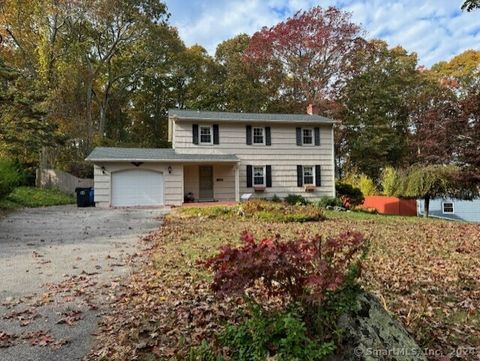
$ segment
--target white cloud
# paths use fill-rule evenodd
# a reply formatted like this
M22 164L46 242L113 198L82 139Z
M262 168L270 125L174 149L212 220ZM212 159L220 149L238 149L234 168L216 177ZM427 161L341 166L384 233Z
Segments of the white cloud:
M407 49L418 53L420 63L429 66L441 60L446 60L467 49L479 49L480 32L479 11L470 13L461 13L460 8L461 1L443 0L427 0L420 2L416 0L339 0L332 1L324 0L209 0L166 0L172 16L171 21L179 30L181 36L188 46L198 42L213 55L217 44L242 32L252 34L263 26L271 26L300 10L305 10L316 5L326 6L335 5L351 12L355 22L360 23L366 30L368 37L374 37L386 40L391 46L400 45Z

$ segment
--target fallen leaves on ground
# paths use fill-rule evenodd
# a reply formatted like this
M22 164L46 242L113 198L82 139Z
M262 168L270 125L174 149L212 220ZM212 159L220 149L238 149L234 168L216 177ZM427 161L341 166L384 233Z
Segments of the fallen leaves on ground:
M60 324L66 324L70 326L74 325L75 324L82 319L83 319L82 312L77 310L73 310L75 311L70 311L62 313L63 317L55 323Z
M224 244L238 244L240 232L248 230L259 238L280 234L284 239L301 238L317 234L329 236L348 230L362 232L371 239L371 249L364 266L362 282L365 287L379 296L388 310L397 316L421 346L447 355L461 348L480 348L480 225L412 218L330 213L327 221L300 224L199 218L184 218L171 215L160 231L145 237L146 252L138 263L140 267L126 280L111 289L112 301L110 310L101 323L97 345L89 359L107 358L111 361L133 359L145 353L160 359L184 359L190 347L197 345L203 340L209 340L228 321L234 320L236 307L240 307L235 300L220 302L213 297L208 287L210 275L197 267L197 261L213 255ZM460 354L450 359L454 360L470 360Z
M40 331L35 331L24 334L21 338L24 340L28 341L32 346L46 346L54 343L55 342L55 338L46 331L42 330L38 330Z
M21 311L13 311L8 313L3 316L3 319L9 320L14 319L18 320L20 324L21 327L26 326L30 324L35 318L39 317L38 313L34 307L30 307L32 308L28 308Z
M15 339L16 341L17 336L6 332L0 331L0 348L3 348L13 346Z
M48 331L42 330L36 330L38 331L25 332L19 335L14 334L10 334L6 332L0 331L0 348L10 347L15 345L20 342L26 342L33 346L37 346L44 347L48 346L54 349L57 349L68 343L70 341L63 339L55 339Z

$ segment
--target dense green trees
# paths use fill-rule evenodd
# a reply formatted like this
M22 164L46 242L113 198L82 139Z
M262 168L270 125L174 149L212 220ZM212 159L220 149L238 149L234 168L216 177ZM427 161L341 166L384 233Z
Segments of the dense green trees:
M410 54L399 46L390 50L384 41L372 41L367 49L358 54L356 73L347 84L341 99L343 106L342 118L345 131L343 135L345 143L344 154L338 154L345 157L347 167L355 167L361 172L373 178L377 179L383 167L390 166L396 166L404 163L407 150L407 144L410 110L410 105L415 95L415 89L419 80L419 75L417 71L417 59L415 54Z
M261 79L262 69L244 60L244 54L250 43L250 37L246 34L241 34L233 38L225 41L219 44L216 50L215 59L221 70L219 76L220 76L221 96L219 106L220 109L228 111L259 112L268 109L270 102L269 94L273 93L274 89L270 89Z
M43 147L60 145L64 138L59 133L56 124L48 120L45 108L46 96L31 82L29 77L0 62L0 156L7 157L23 164L28 167L32 167L37 164Z

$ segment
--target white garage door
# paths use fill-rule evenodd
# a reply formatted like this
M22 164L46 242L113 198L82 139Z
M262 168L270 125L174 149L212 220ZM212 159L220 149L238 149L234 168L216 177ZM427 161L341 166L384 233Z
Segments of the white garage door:
M112 206L156 206L164 204L163 193L164 195L164 186L163 175L157 172L146 170L136 170L130 170L112 173Z

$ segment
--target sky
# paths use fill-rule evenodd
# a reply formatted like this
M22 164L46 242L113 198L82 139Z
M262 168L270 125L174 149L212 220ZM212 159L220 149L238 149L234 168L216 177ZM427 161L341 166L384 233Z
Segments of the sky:
M367 38L379 38L387 41L390 46L401 45L409 51L418 53L419 64L429 66L441 60L447 60L468 49L480 50L480 9L470 13L460 11L462 0L316 0L165 0L171 14L170 23L178 28L180 35L187 46L197 43L205 47L212 56L218 44L240 33L252 34L264 26L272 26L301 10L305 10L318 5L325 7L333 5L352 13L353 20L365 29Z

